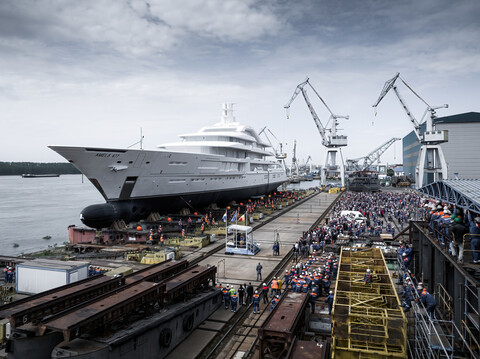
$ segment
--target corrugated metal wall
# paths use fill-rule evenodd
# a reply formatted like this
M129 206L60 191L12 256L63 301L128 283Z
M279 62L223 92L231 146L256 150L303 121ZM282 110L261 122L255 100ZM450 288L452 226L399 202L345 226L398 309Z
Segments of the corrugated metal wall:
M458 173L458 178L463 179L480 179L480 123L446 123L437 125L437 130L449 130L449 141L441 145L447 162L448 174L448 179L455 179L455 173Z
M448 179L455 179L455 173L458 173L458 178L463 179L480 179L480 122L460 122L458 123L438 123L436 129L439 130L448 130L449 141L441 145L446 159L448 171ZM418 151L420 147L413 131L403 138L403 161L405 174L412 173L414 177L416 163L418 156Z

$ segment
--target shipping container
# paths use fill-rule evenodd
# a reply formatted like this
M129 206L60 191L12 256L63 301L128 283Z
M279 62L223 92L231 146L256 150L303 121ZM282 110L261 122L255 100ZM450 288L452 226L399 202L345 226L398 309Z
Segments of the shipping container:
M89 262L64 261L43 259L38 259L16 265L16 285L17 293L24 294L35 294L64 285L69 284L88 277L88 270Z

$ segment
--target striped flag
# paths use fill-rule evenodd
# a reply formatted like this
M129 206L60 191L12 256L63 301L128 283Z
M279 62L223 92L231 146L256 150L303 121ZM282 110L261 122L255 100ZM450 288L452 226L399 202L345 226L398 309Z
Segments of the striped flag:
M222 221L225 222L227 221L227 209L226 211L222 217Z
M238 222L246 221L245 220L245 214L241 216L238 220Z
M237 219L237 211L235 211L233 216L231 220L231 222L235 222Z

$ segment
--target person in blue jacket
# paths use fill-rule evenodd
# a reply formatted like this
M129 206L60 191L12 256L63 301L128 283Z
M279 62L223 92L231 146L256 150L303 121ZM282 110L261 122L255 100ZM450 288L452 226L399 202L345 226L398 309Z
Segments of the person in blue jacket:
M230 304L230 293L229 291L230 289L228 284L227 287L223 289L222 288L223 297L226 311L229 308Z
M328 296L326 298L326 303L328 304L329 314L331 314L333 305L334 298L333 291L330 291Z
M420 301L426 308L427 313L431 319L435 319L435 310L437 303L435 299L426 289L424 287L420 295Z
M367 269L363 279L363 282L365 282L365 284L369 284L372 283L372 279L371 270L369 269Z
M413 293L414 289L412 285L407 283L404 283L404 290L403 288L404 298L405 298L401 306L404 308L404 312L408 312L411 307L411 303L414 299Z
M237 309L238 300L238 296L236 292L233 292L233 294L230 299L231 303L232 310L231 308L231 310L235 313Z
M468 211L468 217L469 231L471 235L472 233L471 240L471 247L473 258L473 263L476 264L480 263L480 217L478 216L472 219L472 215L470 211Z
M260 298L259 293L258 295L258 290L255 290L255 292L252 299L253 305L253 314L259 314L260 312L259 308Z

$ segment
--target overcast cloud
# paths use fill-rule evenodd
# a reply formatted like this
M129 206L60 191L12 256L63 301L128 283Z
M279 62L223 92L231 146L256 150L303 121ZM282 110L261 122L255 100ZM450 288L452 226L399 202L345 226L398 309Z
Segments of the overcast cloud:
M372 107L385 82L397 72L431 105L448 103L450 108L438 110L439 117L478 110L480 59L480 2L435 0L409 1L338 1L170 0L85 0L81 1L53 0L8 0L0 2L0 161L64 161L47 145L64 145L125 147L137 141L142 127L145 137L145 148L152 148L161 143L175 141L179 134L218 122L222 102L236 102L236 120L259 129L266 125L286 144L290 162L293 139L297 140L298 158L302 161L311 155L315 163L323 163L325 151L319 144L320 137L301 95L292 105L290 120L286 119L283 107L290 98L297 84L309 76L316 89L335 113L351 115L349 121L341 120L340 126L349 137L349 146L343 150L346 158L360 157L392 137L402 137L412 130L411 125L393 93L387 95L378 108L376 118ZM400 91L416 116L420 118L425 108L421 102L400 85ZM397 142L382 159L389 162L401 162L401 145ZM315 108L325 125L329 112L309 93Z

